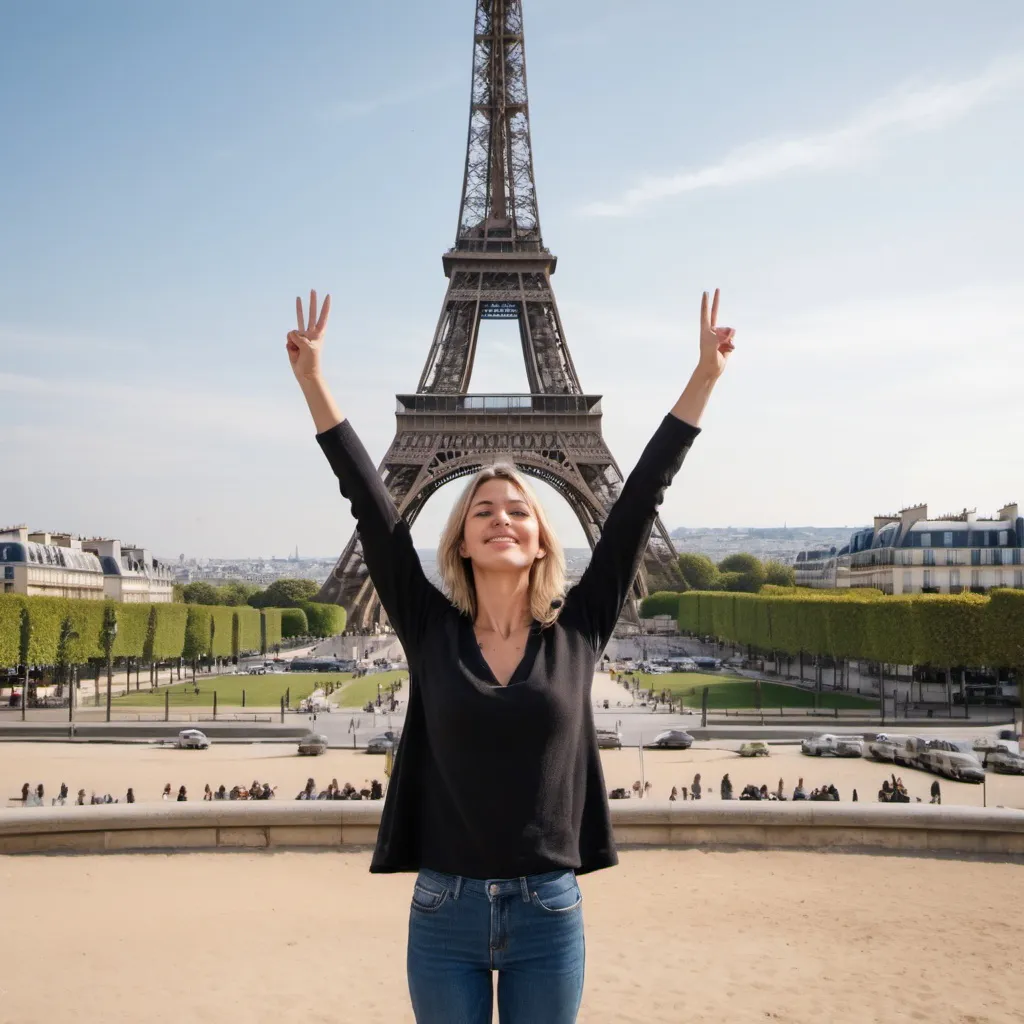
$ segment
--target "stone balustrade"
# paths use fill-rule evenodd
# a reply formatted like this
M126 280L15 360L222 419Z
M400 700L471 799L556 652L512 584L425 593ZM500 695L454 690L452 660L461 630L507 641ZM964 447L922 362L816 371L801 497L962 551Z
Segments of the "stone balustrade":
M667 802L630 800L610 803L616 840L622 846L883 850L895 852L974 854L1024 857L1024 811L953 806L807 802ZM270 849L293 848L353 849L373 846L383 803L364 801L269 801L120 804L0 810L0 854L76 852L89 853L158 850Z

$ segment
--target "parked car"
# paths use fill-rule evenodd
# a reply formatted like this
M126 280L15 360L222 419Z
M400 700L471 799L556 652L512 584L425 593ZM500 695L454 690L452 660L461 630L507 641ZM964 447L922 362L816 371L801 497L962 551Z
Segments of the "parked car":
M328 739L324 734L311 733L299 740L298 747L298 754L305 756L314 756L326 753L328 746Z
M674 749L688 749L692 746L693 738L687 731L678 729L670 729L657 734L650 742L644 744L645 748Z
M999 750L1004 747L1009 753L1021 754L1020 745L1013 730L1001 730L998 737L982 736L975 740L972 745L972 750L980 756L986 752Z
M821 734L806 738L802 741L801 748L802 753L811 756L821 756L825 754L843 757L859 757L863 755L864 748L863 739L859 737L830 734Z
M176 745L178 749L207 749L210 745L210 741L206 735L201 731L196 729L186 729L180 731L178 735Z
M722 664L720 660L712 657L694 657L693 660L698 669L704 671L716 671L720 669Z
M743 655L735 654L724 661L723 665L733 668L742 668L746 663L746 659Z
M985 773L981 764L973 754L934 748L920 751L918 758L918 767L956 781L979 784L984 781Z
M907 737L884 733L879 733L868 745L867 751L870 756L876 760L895 764L895 752L898 745L902 744Z
M674 658L670 660L671 670L674 672L692 672L697 670L697 666L694 660L688 657Z
M621 734L618 729L605 729L599 728L596 730L598 745L600 749L621 749L622 745L622 741Z
M749 741L742 744L739 752L740 756L747 757L766 756L770 756L770 750L766 741Z
M1006 743L997 743L995 749L988 749L982 752L982 766L997 773L1004 774L1024 775L1024 756L1011 750Z
M367 744L366 753L373 754L382 754L397 747L401 733L396 733L392 731L388 731L370 739Z

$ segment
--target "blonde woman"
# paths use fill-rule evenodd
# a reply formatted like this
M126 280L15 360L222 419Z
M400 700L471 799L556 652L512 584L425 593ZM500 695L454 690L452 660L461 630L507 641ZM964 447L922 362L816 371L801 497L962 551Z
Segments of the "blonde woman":
M329 295L320 311L313 291L306 318L297 299L298 329L288 334L287 353L317 429L317 438L356 517L362 553L381 603L406 652L410 670L410 697L370 872L416 872L409 918L407 972L414 1013L418 1024L485 1024L492 1016L492 971L498 971L498 1013L503 1024L568 1024L576 1019L583 988L585 954L581 894L575 876L617 863L590 701L593 672L627 598L664 494L698 433L702 413L734 347L732 329L717 327L719 297L703 297L697 367L681 396L657 429L611 511L586 573L567 593L562 548L527 481L509 465L488 466L473 478L454 507L439 544L438 561L447 595L430 584L422 570L408 529L354 430L338 409L321 375L321 355L330 307Z

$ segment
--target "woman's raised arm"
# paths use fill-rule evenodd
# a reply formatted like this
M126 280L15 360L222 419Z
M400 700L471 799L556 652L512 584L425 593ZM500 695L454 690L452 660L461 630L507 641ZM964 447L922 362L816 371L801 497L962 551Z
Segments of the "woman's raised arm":
M287 350L292 369L305 397L317 431L317 439L339 481L341 494L350 501L364 560L379 597L405 649L407 657L413 660L421 638L449 603L425 577L408 528L358 436L341 413L321 375L320 358L330 310L330 296L326 297L318 318L316 292L311 292L308 324L304 324L301 298L296 300L299 329L288 334Z
M653 436L610 511L588 567L579 583L568 593L563 619L573 617L599 654L609 640L640 565L663 497L700 430L699 423L712 391L734 348L734 329L717 327L719 296L717 289L711 306L706 292L702 299L699 362L680 397Z
M321 354L331 307L330 295L326 296L318 318L317 311L317 295L315 290L310 293L308 324L304 322L303 307L301 297L296 299L298 330L290 332L287 337L286 347L293 372L306 400L318 434L324 433L344 420L321 374Z

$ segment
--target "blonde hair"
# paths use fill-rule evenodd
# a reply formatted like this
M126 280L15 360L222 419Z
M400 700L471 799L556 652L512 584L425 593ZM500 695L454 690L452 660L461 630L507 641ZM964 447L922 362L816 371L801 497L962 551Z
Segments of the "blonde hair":
M462 556L460 550L464 537L464 528L474 496L481 485L495 479L506 480L520 491L538 522L540 547L546 552L545 557L537 559L530 570L529 585L530 609L532 617L543 626L549 626L557 620L566 586L566 569L563 549L536 494L523 475L509 463L497 463L478 472L470 482L453 508L439 542L437 557L438 568L451 602L465 614L475 619L477 609L476 592L471 560Z

